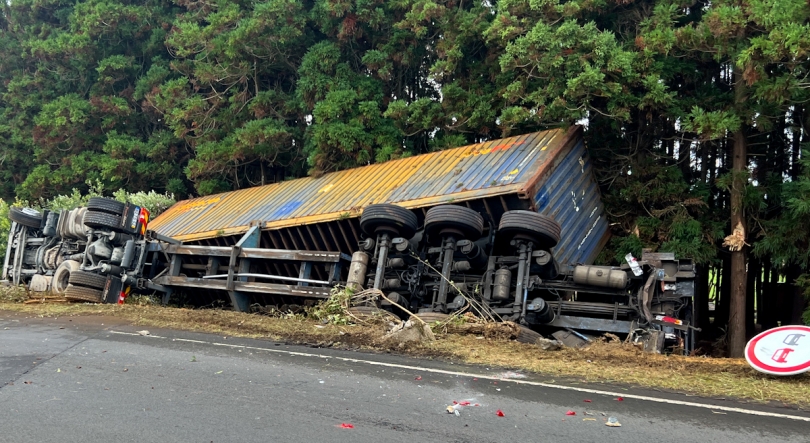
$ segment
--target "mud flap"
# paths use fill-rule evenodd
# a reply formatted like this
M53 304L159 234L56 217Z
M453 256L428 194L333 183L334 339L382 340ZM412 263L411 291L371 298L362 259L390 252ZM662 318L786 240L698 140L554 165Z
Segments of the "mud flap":
M105 287L102 292L102 299L104 303L109 303L114 304L118 303L119 296L123 288L123 284L121 278L109 276L106 283Z

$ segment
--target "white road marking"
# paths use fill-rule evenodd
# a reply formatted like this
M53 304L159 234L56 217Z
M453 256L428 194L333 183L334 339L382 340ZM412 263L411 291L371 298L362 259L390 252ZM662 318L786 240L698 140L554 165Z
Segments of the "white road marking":
M262 351L288 355L326 359L332 359L349 362L424 372L468 377L519 384L586 393L667 404L707 409L715 411L733 412L743 414L768 417L781 418L798 421L810 422L810 417L806 417L717 405L713 405L677 400L599 390L586 388L515 379L504 379L491 375L470 373L390 363L368 360L309 353L267 348L176 338L172 338L171 341L179 341ZM141 336L140 334L117 331L108 331L115 334L147 338L168 338L159 336Z

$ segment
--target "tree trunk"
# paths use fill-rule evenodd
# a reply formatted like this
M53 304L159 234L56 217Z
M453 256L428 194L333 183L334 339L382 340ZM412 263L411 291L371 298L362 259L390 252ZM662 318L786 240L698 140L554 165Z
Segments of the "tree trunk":
M708 331L710 326L709 297L709 290L710 286L709 279L709 271L711 267L707 265L696 265L698 279L695 297L694 296L695 310L695 317L693 320L694 326L700 328L704 331ZM698 333L698 337L701 338L700 333Z
M729 313L729 356L733 358L739 358L743 357L746 340L746 320L745 316L746 308L747 282L746 267L747 247L743 245L737 250L731 251L731 259ZM732 167L732 183L730 192L731 230L742 228L744 239L746 234L743 201L743 196L747 180L747 149L745 123L742 123L740 128L733 134ZM746 86L739 69L734 69L734 83L735 102L741 107L745 101Z
M715 319L714 324L719 327L726 328L726 336L728 332L727 328L729 316L730 283L730 272L731 268L729 255L725 254L722 261L722 268L718 269L719 277L718 275L719 284L717 285L718 289L716 292Z
M749 260L748 264L747 281L746 310L745 316L746 324L746 330L749 335L755 330L756 309L759 307L754 304L757 299L756 292L761 284L761 277L762 271L761 266L761 262L752 256ZM752 337L746 336L746 341Z

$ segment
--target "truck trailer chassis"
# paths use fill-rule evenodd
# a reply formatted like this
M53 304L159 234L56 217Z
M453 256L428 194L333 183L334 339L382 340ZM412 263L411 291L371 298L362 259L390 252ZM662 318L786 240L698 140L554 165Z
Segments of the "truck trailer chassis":
M694 315L695 271L693 261L665 253L647 253L618 267L590 265L609 238L608 226L579 127L523 135L349 170L178 202L151 223L146 209L102 198L91 198L86 208L42 214L31 209L10 208L11 227L2 278L35 291L50 291L72 300L115 303L131 292L158 292L165 304L173 294L183 294L197 306L221 301L242 312L256 305L306 304L329 297L335 285L345 285L351 290L375 288L387 295L380 307L401 314L395 303L432 320L465 310L518 323L529 341L543 332L576 344L593 332L621 334L654 351L672 349L689 354L695 349Z

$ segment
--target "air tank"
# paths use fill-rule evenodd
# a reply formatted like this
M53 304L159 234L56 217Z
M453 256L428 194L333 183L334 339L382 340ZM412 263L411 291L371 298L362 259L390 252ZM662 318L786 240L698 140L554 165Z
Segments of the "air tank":
M578 284L594 286L617 289L623 289L627 287L628 281L628 276L626 272L605 266L591 266L582 265L574 267L573 281Z
M511 271L506 268L502 268L495 271L494 280L494 285L492 294L493 300L505 300L511 298Z
M349 273L346 286L350 289L355 290L362 290L362 286L366 278L367 267L369 260L369 256L367 253L360 251L356 251L352 256L352 260L349 269Z

